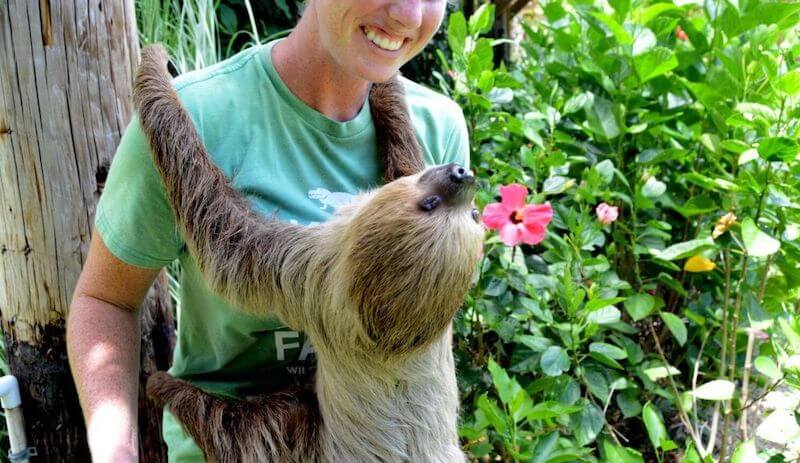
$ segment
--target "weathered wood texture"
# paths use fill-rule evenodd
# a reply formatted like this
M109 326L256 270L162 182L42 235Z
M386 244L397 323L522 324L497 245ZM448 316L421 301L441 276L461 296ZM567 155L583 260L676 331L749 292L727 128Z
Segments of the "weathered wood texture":
M28 427L28 440L41 456L36 461L89 462L80 410L68 366L64 338L64 322L74 287L86 256L95 207L113 153L131 114L131 84L139 54L133 0L0 0L0 315L9 364L23 387L23 405ZM158 349L171 347L169 311L165 284L160 285L145 307L143 355L153 356ZM161 413L142 402L143 461L163 461L164 451L158 431ZM151 358L143 362L143 371L166 366L170 353L156 361ZM166 319L169 324L148 334L147 327ZM155 429L156 436L145 435Z

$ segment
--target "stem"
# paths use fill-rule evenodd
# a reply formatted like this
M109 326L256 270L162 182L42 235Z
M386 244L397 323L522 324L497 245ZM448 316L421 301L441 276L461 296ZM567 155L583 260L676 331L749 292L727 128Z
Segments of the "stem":
M710 336L709 334L706 334L701 343L699 351L694 363L694 367L692 379L692 391L696 390L697 386L697 380L699 375L700 365L701 360L703 355L706 344ZM693 404L692 412L694 416L694 423L695 429L699 429L697 414L697 402L696 397L692 394L692 406Z
M730 356L728 377L731 382L735 381L736 367L736 351L737 331L739 324L739 320L742 298L744 293L743 288L747 272L747 268L749 263L749 257L745 254L740 277L737 287L738 292L734 306L733 315L730 332ZM725 412L723 424L723 430L720 454L720 461L724 462L727 455L728 447L728 442L732 412L731 401L725 401Z
M753 352L755 337L752 327L748 330L748 336L744 368L741 399L741 401L745 404L748 398L749 376L749 372L752 365L752 350ZM742 409L739 428L741 429L743 439L748 440L748 428L747 430L748 412L746 409Z
M723 305L723 315L721 341L719 376L721 378L725 377L727 370L727 341L731 280L731 275L730 252L729 248L725 248L723 254L723 261L725 268L725 283ZM712 454L715 447L718 429L719 419L720 402L715 402L711 422L711 426L708 443L705 448L707 454Z
M669 380L675 400L680 419L690 436L698 452L701 453L701 459L705 459L705 453L701 444L698 434L692 425L690 419L681 405L679 393L675 382L671 374L666 375ZM660 342L653 327L652 321L648 321L648 327L651 335L655 343L658 352L665 367L669 373L669 363L668 363Z
M751 326L749 331L743 376L741 403L746 405L749 392L749 381L750 371L752 367L752 356L755 342L755 331ZM767 279L772 258L772 254L767 258L761 280L758 295L758 301L762 301L765 293ZM743 434L743 439L748 440L748 435L747 423L748 419L748 412L747 408L742 408L740 428Z

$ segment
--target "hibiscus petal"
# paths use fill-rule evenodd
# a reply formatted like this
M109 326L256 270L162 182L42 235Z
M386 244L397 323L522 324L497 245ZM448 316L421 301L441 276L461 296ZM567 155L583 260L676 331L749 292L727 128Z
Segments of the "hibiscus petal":
M543 226L541 226L537 223L529 223L531 224L526 224L520 229L522 230L521 237L521 241L527 244L535 245L541 242L544 238L546 234L546 228Z
M501 203L511 210L517 210L525 207L525 201L528 191L525 186L518 184L511 184L500 187Z
M510 222L502 227L499 233L502 242L508 246L514 246L518 245L521 241L521 234L523 227L514 224Z
M532 205L526 206L523 212L523 223L527 224L536 224L544 229L551 221L553 215L552 206L548 203L544 204Z
M511 211L502 204L500 203L494 203L486 206L483 211L482 216L482 220L485 226L490 229L497 230L501 229L505 225L510 222L510 217Z

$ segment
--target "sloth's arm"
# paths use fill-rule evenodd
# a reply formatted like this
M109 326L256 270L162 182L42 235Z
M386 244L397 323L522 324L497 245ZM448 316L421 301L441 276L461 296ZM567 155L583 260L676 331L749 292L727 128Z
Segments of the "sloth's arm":
M295 314L286 302L298 300L294 291L300 291L305 273L304 264L310 256L311 233L303 227L264 218L253 212L245 198L231 186L227 178L212 162L188 115L173 88L167 69L167 55L159 45L142 49L142 59L136 79L133 94L143 130L149 140L155 164L163 179L166 192L177 222L183 229L186 242L211 288L243 310L253 313L266 312L271 306L288 313L279 313L285 323L300 328Z

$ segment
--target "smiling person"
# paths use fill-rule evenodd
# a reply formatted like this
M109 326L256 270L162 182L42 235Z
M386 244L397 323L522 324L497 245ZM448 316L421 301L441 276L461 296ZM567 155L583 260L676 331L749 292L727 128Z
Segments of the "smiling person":
M391 79L401 66L421 51L441 24L447 0L308 0L301 20L287 38L250 48L216 65L180 76L173 83L213 160L260 213L303 224L326 221L337 207L347 203L354 194L380 184L382 175L368 99L371 84ZM83 407L93 459L97 462L138 461L137 432L138 351L139 347L138 308L151 283L162 267L178 258L181 267L177 339L171 374L212 393L241 398L303 379L314 372L314 352L302 334L290 330L275 319L256 318L237 311L207 288L177 227L137 118L133 118L119 145L96 213L95 230L88 257L73 297L68 324L68 355ZM469 154L466 126L460 108L449 99L401 77L412 122L427 166L455 162L467 166ZM165 411L163 431L171 462L201 462L203 454L174 418Z

